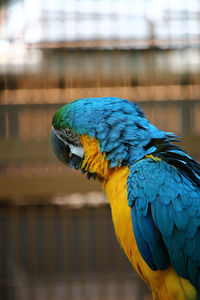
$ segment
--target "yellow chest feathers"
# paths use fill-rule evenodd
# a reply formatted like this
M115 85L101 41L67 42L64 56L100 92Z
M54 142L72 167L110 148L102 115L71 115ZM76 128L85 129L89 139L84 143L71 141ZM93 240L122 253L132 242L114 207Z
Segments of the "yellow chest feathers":
M81 136L81 142L84 149L84 160L82 166L86 171L97 174L97 178L101 179L111 207L112 217L117 238L122 247L129 259L135 269L145 281L152 291L153 295L153 299L166 300L175 300L196 299L196 292L193 286L186 280L178 276L172 268L171 266L163 271L152 271L145 262L141 256L138 249L134 235L131 218L131 209L128 205L127 192L127 180L129 173L129 169L127 166L110 168L109 163L106 159L105 153L100 152L98 141L94 138L90 138L86 135Z
M133 231L130 207L128 206L127 193L127 180L129 173L129 167L121 167L120 170L115 171L112 175L109 180L105 182L104 187L111 207L112 217L117 238L122 247L129 259L133 266L141 276L144 280L149 281L145 278L145 274L148 269L150 270L142 258L138 250Z
M156 270L158 271L152 271L141 256L136 243L133 230L131 216L131 209L128 205L127 192L127 180L129 173L129 167L121 167L121 168L112 173L109 180L104 181L104 187L111 207L112 217L117 238L128 258L135 269L144 280L152 291L153 295L153 299L166 300L177 300L196 299L196 292L193 286L186 280L178 276L170 265L165 271Z
M106 159L105 154L100 152L98 142L95 138L90 138L86 135L81 136L81 142L84 148L84 160L82 166L86 171L97 174L97 177L101 179L103 183L103 187L105 190L111 207L112 217L116 234L119 241L130 261L139 274L148 282L148 278L145 278L145 273L152 272L142 258L137 247L133 231L130 207L128 206L127 191L127 180L129 173L129 168L126 166L120 167L110 168L109 163Z
M111 169L109 165L109 163L106 159L106 157L105 153L100 152L100 149L99 144L96 138L91 138L87 135L84 135L80 137L84 150L84 160L82 166L83 169L92 173L96 173L98 178L104 179L109 178L112 173L119 168L117 167Z
M124 166L125 167L120 167L110 168L109 163L106 159L105 153L101 153L99 149L98 141L94 138L90 138L86 135L81 136L81 142L83 146L84 150L84 160L82 166L85 170L92 173L96 173L98 178L101 178L103 182L103 188L105 189L111 208L113 221L117 237L120 243L127 255L129 259L137 270L137 264L136 260L132 261L133 253L138 252L133 231L131 220L130 207L128 206L127 193L127 180L129 173L129 168Z

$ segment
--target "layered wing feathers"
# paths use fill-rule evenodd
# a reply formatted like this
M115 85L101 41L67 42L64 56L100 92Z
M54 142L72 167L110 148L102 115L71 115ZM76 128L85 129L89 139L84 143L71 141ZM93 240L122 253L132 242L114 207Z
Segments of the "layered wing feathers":
M174 167L161 160L155 160L148 158L138 162L130 169L130 173L128 179L128 202L131 209L131 215L134 233L140 253L151 269L164 269L171 264L179 275L190 280L197 289L200 290L200 276L199 272L200 264L200 189Z

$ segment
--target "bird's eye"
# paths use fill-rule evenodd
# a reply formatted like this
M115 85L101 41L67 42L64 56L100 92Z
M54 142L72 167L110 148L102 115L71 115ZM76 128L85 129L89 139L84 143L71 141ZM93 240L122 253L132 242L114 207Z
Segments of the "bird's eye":
M71 137L72 136L72 132L68 130L65 131L65 132L68 137Z
M65 129L65 132L66 136L70 138L70 139L74 139L76 137L76 133L73 131L69 129Z

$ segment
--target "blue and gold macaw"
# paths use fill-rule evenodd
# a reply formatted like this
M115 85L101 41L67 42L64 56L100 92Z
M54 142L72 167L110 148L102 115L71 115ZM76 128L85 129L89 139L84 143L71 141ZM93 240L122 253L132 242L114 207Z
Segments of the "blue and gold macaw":
M111 97L103 98L87 98L77 100L60 108L53 117L51 139L53 149L57 157L64 163L75 169L80 169L88 174L88 177L97 177L102 183L111 207L113 221L117 237L130 262L152 291L153 300L192 300L199 299L200 283L200 165L179 147L172 143L178 139L174 134L162 131L149 123L141 109L133 103L127 100Z

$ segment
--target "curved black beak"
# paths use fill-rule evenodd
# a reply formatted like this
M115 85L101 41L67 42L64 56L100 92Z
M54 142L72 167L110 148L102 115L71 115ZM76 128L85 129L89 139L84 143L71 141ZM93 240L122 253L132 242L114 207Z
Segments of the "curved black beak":
M53 129L52 128L51 135L51 144L54 152L57 158L63 163L67 165L69 165L70 157L70 149L68 145L67 145L57 137Z
M71 168L75 169L79 169L81 167L82 163L82 158L72 153L71 154L70 147L66 144L60 139L59 139L55 133L55 132L52 128L51 135L51 144L54 152L57 158L63 163Z

